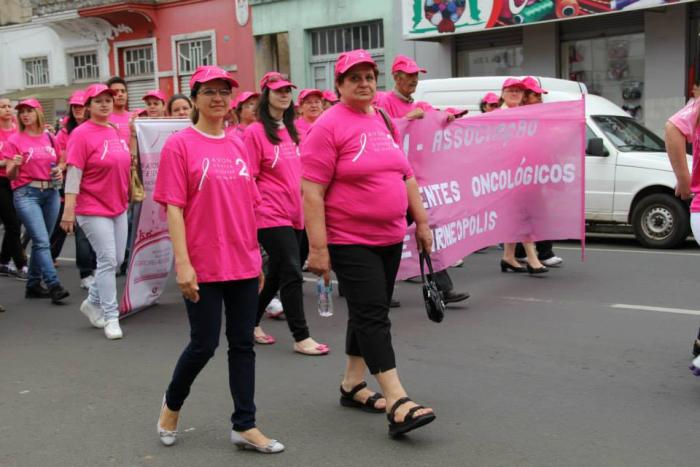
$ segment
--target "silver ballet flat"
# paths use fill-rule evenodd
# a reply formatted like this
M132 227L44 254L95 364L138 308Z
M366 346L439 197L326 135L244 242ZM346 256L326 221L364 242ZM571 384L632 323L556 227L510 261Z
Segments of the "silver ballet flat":
M157 424L157 430L161 443L165 446L170 446L174 445L177 441L177 431L171 431L163 429L160 425L158 419ZM161 416L166 404L165 396L164 394L161 409Z
M238 448L244 450L255 450L262 453L270 454L282 452L285 448L283 444L274 439L264 446L259 446L252 443L243 438L238 432L232 430L230 438L232 443Z

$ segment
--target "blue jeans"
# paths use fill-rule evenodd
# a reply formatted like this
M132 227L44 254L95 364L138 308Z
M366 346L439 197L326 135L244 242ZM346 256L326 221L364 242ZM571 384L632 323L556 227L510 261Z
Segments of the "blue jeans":
M27 230L32 241L32 251L29 266L27 288L40 285L41 279L50 288L59 284L59 282L50 251L50 234L53 230L56 223L60 206L60 198L57 189L47 189L43 190L25 185L15 190L13 194L15 209L20 220Z

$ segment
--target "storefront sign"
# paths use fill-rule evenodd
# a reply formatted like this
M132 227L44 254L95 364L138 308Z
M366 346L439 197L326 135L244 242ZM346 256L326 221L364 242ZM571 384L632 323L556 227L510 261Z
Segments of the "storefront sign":
M434 37L450 34L458 34L510 26L526 25L534 23L572 19L592 15L605 14L691 2L696 0L403 0L402 8L404 37L411 39Z

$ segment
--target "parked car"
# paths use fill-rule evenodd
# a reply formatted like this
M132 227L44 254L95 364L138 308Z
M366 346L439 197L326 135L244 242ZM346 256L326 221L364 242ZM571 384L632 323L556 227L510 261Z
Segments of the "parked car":
M632 118L622 109L605 98L589 94L584 84L560 79L539 77L540 85L550 93L544 96L545 103L585 98L586 110L586 136L585 213L587 224L631 224L635 237L641 245L651 248L672 248L682 243L690 233L689 205L674 196L675 177L666 153L664 140ZM417 101L425 101L437 108L451 107L470 110L470 115L478 114L480 99L488 92L499 92L506 77L475 77L420 81L414 97ZM688 156L689 167L692 159Z

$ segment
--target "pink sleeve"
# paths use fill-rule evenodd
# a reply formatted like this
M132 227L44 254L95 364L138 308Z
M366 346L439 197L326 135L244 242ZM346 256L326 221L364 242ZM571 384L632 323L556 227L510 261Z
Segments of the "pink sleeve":
M88 155L87 150L86 141L82 134L77 135L69 139L66 152L67 154L66 160L68 165L72 165L84 171Z
M0 155L6 159L12 159L15 155L20 154L20 151L12 140L10 139L6 141L3 147L3 151Z
M333 177L338 156L334 142L332 133L324 127L313 126L302 143L301 150L302 178L312 182L324 185L328 185Z
M161 157L153 195L155 201L164 206L173 205L182 208L186 207L188 195L188 177L185 156L180 149L177 141L171 139L166 143L161 152Z
M677 113L670 117L668 121L676 127L686 137L688 141L691 141L698 121L698 116L700 108L700 100L693 100Z
M65 159L64 154L65 150L60 144L56 136L51 135L50 133L46 133L51 145L56 153L58 163L62 163Z
M256 133L252 127L245 130L243 138L246 153L247 153L249 169L251 176L255 179L257 178L260 172L260 166L262 153L262 149L257 138L257 131Z
M59 131L59 132L55 138L56 142L58 146L62 152L66 151L67 147L68 134L65 128L64 128Z

